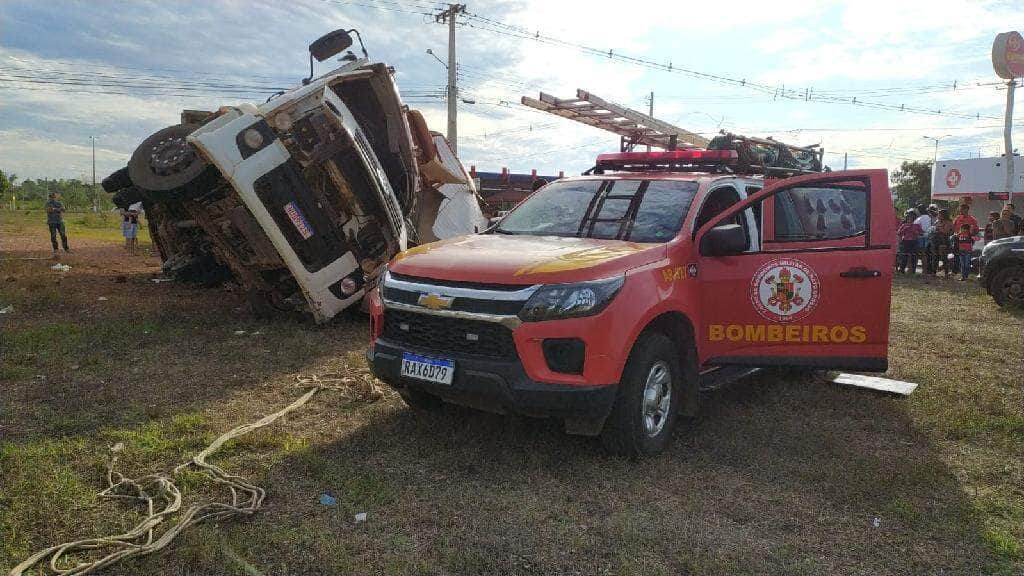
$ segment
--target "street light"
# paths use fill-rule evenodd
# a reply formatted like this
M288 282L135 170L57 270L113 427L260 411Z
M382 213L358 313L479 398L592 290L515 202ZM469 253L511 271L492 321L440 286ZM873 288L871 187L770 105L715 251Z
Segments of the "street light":
M95 154L96 136L90 136L92 147L92 186L93 208L94 213L97 213L99 209L98 204L98 195L96 187L96 160Z
M937 163L937 154L939 143L939 141L945 138L953 136L954 135L949 134L937 137L925 136L921 136L925 139L933 140L935 144L933 159L933 165Z
M430 55L436 60L443 66L447 69L448 65L435 54L432 50L433 49L428 48L427 50L426 48L426 53Z

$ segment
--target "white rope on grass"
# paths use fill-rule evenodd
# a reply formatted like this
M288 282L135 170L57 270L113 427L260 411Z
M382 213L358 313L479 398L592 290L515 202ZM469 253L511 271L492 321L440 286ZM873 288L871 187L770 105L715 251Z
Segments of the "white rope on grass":
M352 382L352 377L298 377L298 384L314 386L290 405L255 422L237 427L223 434L190 460L175 467L171 475L153 474L134 479L125 477L113 469L123 445L119 443L112 449L114 453L107 468L107 488L97 494L100 499L124 499L145 503L148 515L128 531L122 534L80 540L49 547L34 554L9 572L9 576L23 576L25 572L47 560L50 572L59 576L84 576L125 559L149 555L166 547L185 529L210 519L222 519L253 514L261 508L266 494L265 490L241 476L233 474L205 461L228 441L268 425L285 415L301 407L320 391L339 388L325 385L330 382ZM231 502L214 502L191 505L182 512L182 495L172 479L182 472L191 469L204 473L215 482L226 485L231 493ZM72 559L73 555L84 553L95 556L96 551L107 551L103 557L81 562ZM174 515L178 515L165 531L157 535L156 528ZM379 398L371 382L369 399Z

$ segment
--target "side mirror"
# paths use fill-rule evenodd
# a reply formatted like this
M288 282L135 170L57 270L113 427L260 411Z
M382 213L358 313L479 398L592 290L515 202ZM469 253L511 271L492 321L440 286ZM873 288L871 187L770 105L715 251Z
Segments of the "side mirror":
M711 229L700 239L700 254L707 256L721 256L741 254L747 249L748 237L742 226L735 224L722 224Z
M349 48L353 43L352 37L346 30L339 29L322 36L309 45L309 54L319 62L321 62Z

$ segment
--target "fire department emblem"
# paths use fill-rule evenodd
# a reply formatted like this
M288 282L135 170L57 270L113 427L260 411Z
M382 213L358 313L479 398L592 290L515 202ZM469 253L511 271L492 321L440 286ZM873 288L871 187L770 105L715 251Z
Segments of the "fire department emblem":
M777 322L792 322L807 316L817 305L820 292L820 283L817 276L806 263L793 259L780 259L771 261L762 266L753 277L751 283L751 296L753 305L760 315L769 320Z

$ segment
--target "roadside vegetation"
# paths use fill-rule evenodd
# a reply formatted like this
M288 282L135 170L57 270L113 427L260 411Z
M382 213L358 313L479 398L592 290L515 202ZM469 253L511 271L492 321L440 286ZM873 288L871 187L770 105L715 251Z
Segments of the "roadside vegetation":
M1024 314L1000 310L975 284L901 277L894 286L890 376L921 384L908 399L831 385L822 378L758 376L705 395L701 416L681 428L665 455L635 463L604 455L596 441L564 435L557 423L496 416L453 408L436 417L409 411L394 393L374 388L362 357L368 322L354 314L322 327L291 320L257 321L248 313L242 296L228 289L204 290L150 280L159 270L155 257L128 257L119 251L118 220L95 226L68 214L69 237L87 239L86 248L65 258L73 270L55 273L47 260L18 260L50 252L42 216L0 212L0 308L15 307L0 319L0 574L38 549L65 541L121 531L138 521L140 510L123 503L98 501L112 444L125 443L118 471L132 476L172 469L222 432L285 406L302 392L297 376L346 375L352 379L274 425L230 444L211 461L268 489L265 509L254 517L198 527L156 556L111 567L109 574L820 574L1020 574L1024 567ZM187 501L221 494L194 474L180 480ZM330 507L318 502L323 493L337 499Z

